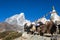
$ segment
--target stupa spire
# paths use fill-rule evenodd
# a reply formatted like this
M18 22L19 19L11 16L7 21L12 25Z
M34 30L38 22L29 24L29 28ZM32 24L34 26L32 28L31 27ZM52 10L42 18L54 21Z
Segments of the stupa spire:
M54 6L52 8L52 12L56 12Z
M53 5L52 9L55 10L54 6Z
M53 5L51 15L51 20L55 23L57 21L59 21L59 17L60 18L58 14L57 14L55 9Z

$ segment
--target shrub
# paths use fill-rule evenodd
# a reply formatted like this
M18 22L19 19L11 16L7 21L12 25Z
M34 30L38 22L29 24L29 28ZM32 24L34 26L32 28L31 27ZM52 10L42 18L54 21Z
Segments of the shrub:
M2 39L5 40L12 40L21 36L22 36L22 33L14 32L10 32L12 33L8 33L10 34L6 36Z
M0 32L0 38L3 38L11 32L9 31L3 31L5 32Z

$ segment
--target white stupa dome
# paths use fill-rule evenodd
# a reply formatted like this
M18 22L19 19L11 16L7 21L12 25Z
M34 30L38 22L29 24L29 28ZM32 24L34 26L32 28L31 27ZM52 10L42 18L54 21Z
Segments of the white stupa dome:
M53 9L51 13L51 20L55 23L57 20L58 22L60 18L59 15L57 15L56 11L53 6Z

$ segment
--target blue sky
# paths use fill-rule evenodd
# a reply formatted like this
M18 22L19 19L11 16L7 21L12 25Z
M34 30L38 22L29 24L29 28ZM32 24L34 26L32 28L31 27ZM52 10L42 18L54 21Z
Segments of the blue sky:
M33 21L37 20L37 19L42 17L43 16L47 13L51 11L52 9L53 4L58 14L60 15L60 0L0 0L0 22L2 22L7 18L13 15L18 14L22 12L24 12L26 19ZM46 17L49 18L49 15Z

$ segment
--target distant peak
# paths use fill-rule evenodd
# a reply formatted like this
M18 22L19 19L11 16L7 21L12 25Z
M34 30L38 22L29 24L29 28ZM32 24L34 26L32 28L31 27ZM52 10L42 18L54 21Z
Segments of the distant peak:
M24 13L20 13L20 15L24 15Z
M26 19L24 13L19 13L21 14L16 14L6 19L5 22L9 23L10 24L14 24L22 26L27 22L28 24L30 21Z

